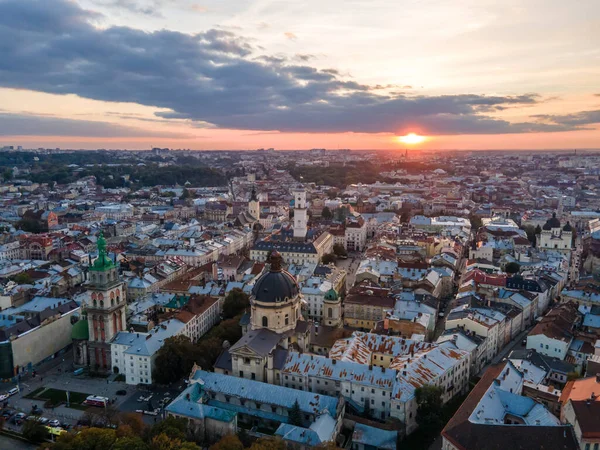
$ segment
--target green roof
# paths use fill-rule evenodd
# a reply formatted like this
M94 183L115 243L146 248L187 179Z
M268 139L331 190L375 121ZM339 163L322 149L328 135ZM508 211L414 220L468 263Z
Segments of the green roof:
M100 232L97 241L97 246L99 255L90 268L91 271L104 271L109 270L114 268L115 266L114 262L107 256L106 249L106 240L105 240L102 232Z
M338 299L338 295L336 291L332 288L325 294L324 299L326 300L333 301L337 301Z
M80 320L74 324L72 328L71 338L74 340L89 340L89 335L88 320Z

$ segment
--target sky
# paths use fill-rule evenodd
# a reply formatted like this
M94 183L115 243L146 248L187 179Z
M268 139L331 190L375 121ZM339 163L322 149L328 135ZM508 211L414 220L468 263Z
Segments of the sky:
M426 137L425 141L412 147L424 149L600 149L600 0L524 0L302 0L0 0L0 145L32 147L148 149L152 147L203 149L306 148L405 149L398 137L412 132Z

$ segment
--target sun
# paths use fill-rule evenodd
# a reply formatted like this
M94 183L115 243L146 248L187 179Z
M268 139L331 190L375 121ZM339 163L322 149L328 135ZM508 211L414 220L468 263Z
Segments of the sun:
M409 133L409 134L402 136L398 136L397 139L400 142L404 144L413 145L419 144L425 141L425 137L417 134L415 133Z

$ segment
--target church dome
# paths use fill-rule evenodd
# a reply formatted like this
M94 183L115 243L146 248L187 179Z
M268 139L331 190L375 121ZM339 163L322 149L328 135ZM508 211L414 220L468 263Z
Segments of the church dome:
M554 228L560 228L561 224L560 225L560 220L556 217L556 213L553 213L552 217L544 224L543 229L544 230L548 231Z
M265 303L275 303L283 301L287 298L292 299L296 297L299 293L299 287L294 277L288 272L282 269L281 265L282 257L276 250L272 252L270 260L271 264L270 271L260 277L253 288L252 293L257 301Z
M565 226L563 227L563 231L570 232L572 231L572 225L571 227L570 222L567 222Z
M335 289L332 288L328 291L327 291L324 297L324 300L327 301L337 301L339 297Z

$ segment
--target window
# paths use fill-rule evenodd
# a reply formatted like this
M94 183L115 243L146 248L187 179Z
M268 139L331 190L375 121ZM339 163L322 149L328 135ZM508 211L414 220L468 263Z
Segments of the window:
M243 371L239 371L239 377L242 378L244 377L244 373Z
M254 372L252 373L251 374L251 379L254 380L256 379L256 376Z
M244 364L249 365L250 363L250 358L245 357L244 360Z
M264 327L268 327L268 318L265 316L263 316L262 319L262 326Z

